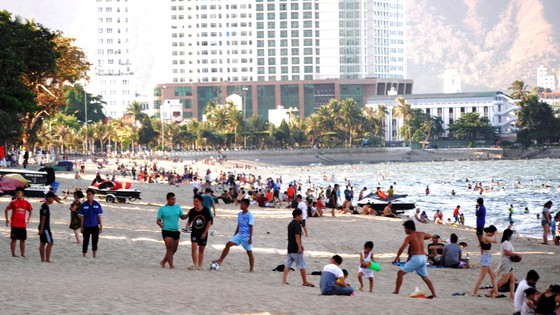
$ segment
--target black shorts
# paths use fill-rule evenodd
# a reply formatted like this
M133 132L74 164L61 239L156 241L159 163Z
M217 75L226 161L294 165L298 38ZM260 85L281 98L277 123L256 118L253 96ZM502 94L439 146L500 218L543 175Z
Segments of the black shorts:
M275 198L279 198L279 191L277 191L275 190L273 194L273 195Z
M207 245L208 233L204 239L200 238L200 235L195 235L191 233L191 241L192 243L196 243L200 246L205 246Z
M303 220L301 221L300 222L301 227L306 227L306 220Z
M52 232L48 230L44 230L42 234L40 236L40 243L52 244L53 243Z
M178 231L176 231L162 230L162 237L165 241L165 238L171 238L174 240L179 240L180 238L180 232Z
M13 227L11 228L10 239L13 240L21 240L25 241L27 239L27 235L26 228Z
M476 229L476 235L481 236L483 235L484 226L477 226Z

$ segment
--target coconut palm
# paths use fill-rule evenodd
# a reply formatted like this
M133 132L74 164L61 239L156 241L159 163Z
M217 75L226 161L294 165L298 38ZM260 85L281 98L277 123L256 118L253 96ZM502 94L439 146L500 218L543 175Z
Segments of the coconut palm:
M523 83L525 82L517 80L513 82L512 83L510 87L507 89L512 91L512 92L510 96L515 99L526 100L527 96L529 95L528 86Z
M412 110L411 106L406 100L404 97L398 97L396 100L397 105L394 109L394 112L395 116L399 117L403 117L404 125L402 126L408 128L407 137L409 142L409 144L412 139L412 136L410 124L410 116L412 112Z

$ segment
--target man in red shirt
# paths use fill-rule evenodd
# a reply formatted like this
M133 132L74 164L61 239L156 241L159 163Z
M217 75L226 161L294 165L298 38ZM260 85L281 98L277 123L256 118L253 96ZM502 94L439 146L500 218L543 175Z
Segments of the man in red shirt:
M21 256L25 258L25 241L27 237L27 232L26 230L27 224L30 220L33 208L30 203L24 199L24 190L21 186L16 189L16 198L5 208L6 226L11 226L11 231L10 235L11 241L11 252L13 257L17 257L15 254L16 240L20 240L20 246ZM12 210L11 221L8 217L8 211ZM26 211L28 215L26 220Z
M455 218L454 224L460 224L460 205L458 205L454 210L453 214L454 220Z

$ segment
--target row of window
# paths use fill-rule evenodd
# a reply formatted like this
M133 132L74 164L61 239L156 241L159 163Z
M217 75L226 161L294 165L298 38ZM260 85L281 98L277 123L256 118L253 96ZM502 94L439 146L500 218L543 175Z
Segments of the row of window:
M306 56L313 55L313 48L304 48L303 51L303 55ZM287 48L284 48L280 49L280 56L288 56L288 50ZM267 50L268 56L276 56L276 53L277 49L269 49ZM294 55L299 55L300 49L298 48L292 48L291 50L291 54ZM265 49L257 49L257 56L265 56ZM320 50L319 48L315 48L315 55L319 56L320 54Z
M270 30L266 32L262 31L257 31L257 38L265 38L265 32L267 36L266 38L276 38L276 35L277 31ZM313 30L309 29L304 29L302 33L304 38L305 37L313 37ZM291 38L295 38L299 37L300 31L298 30L291 30L289 34ZM278 32L279 34L279 38L288 38L288 31L286 30L282 30ZM315 33L315 37L320 37L320 31L316 29Z
M303 28L305 29L309 29L313 27L313 21L311 20L304 20L303 23ZM271 21L267 22L267 28L270 30L275 30L276 28L276 22L274 21ZM279 23L280 29L287 29L288 27L288 22L286 21L280 21ZM300 22L298 21L292 21L290 25L292 29L293 28L299 28ZM263 22L257 22L257 30L263 30L264 28L265 23ZM315 28L319 28L319 21L315 21Z
M109 34L113 33L113 28L106 28L105 31L105 33ZM102 28L98 28L97 31L97 33L104 33L104 29ZM126 33L128 33L128 28L124 28L123 32ZM120 34L122 29L118 28L117 31L118 34Z
M269 68L263 67L258 67L257 70L257 74L260 75L265 74L265 69L268 70L268 74L276 74L277 68L275 67L267 67ZM301 67L297 66L292 66L291 68L291 72L292 74L296 74L300 73L301 69ZM281 67L280 68L280 73L285 74L291 73L289 71L289 67L287 66L283 66ZM313 73L313 66L304 66L304 73Z
M104 11L103 8L104 7L97 7L97 12L100 13L106 12L107 13L112 13L113 11L113 7L106 7ZM121 12L121 8L120 7L116 7L115 10L116 13L120 13ZM128 12L128 7L124 7L123 10L123 12Z
M302 19L319 19L319 12L315 12L307 11L301 14ZM266 15L266 20L275 20L276 18L276 13L272 12L268 12ZM300 18L300 16L299 12L291 12L289 17L293 20L296 20ZM265 17L264 13L256 13L256 20L259 21L265 20L264 17ZM288 15L286 14L288 13L282 13L282 12L278 14L279 18L279 20L286 20Z
M107 85L107 81L109 84L109 85L113 86L117 84L117 80L108 80L110 81L104 80L100 80L100 85ZM127 85L131 82L127 79L122 79L124 80L121 80L122 85Z
M292 76L286 75L276 76L274 75L266 77L264 76L258 76L256 80L261 82L266 80L267 81L276 81L278 80L283 81L287 81L291 80L295 81L300 80L302 79L302 76L295 74L297 75L290 75ZM313 80L315 76L311 75L303 75L303 80Z
M110 90L108 94L106 90L101 90L100 93L100 95L104 96L108 95L113 96L119 95L118 94L116 90ZM127 96L131 95L131 94L130 90L122 90L120 95Z
M98 17L98 23L111 23L113 22L113 18L108 17L104 19L105 18L100 17L99 19ZM116 18L116 23L121 23L121 18ZM124 18L124 23L128 23L128 18Z
M312 10L313 6L314 5L310 2L305 2L307 3L303 3L302 8L304 10ZM276 7L274 3L268 3L266 6L266 11L272 11L276 10ZM298 10L300 9L299 4L300 3L291 3L290 5L290 9L291 11ZM285 3L280 3L277 8L281 11L286 11L288 7L289 6ZM256 7L256 11L264 11L264 4L257 4ZM319 4L315 2L315 10L319 10Z
M115 41L111 38L107 38L105 41L103 38L99 38L97 41L98 44L103 45L104 43L109 44L113 44L114 42ZM121 44L122 41L119 37L117 40L117 44ZM128 38L125 38L124 41L126 43L128 43Z

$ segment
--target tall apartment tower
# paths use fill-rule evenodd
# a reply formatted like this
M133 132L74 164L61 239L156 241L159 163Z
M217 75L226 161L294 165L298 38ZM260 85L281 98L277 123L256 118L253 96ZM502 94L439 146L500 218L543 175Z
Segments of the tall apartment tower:
M556 79L554 75L552 74L548 74L548 69L542 65L537 68L537 86L541 87L545 89L549 89L552 91L556 91Z
M170 72L168 78L170 83L238 81L274 81L328 79L360 79L372 77L402 79L406 78L405 23L405 0L191 0L170 0Z
M101 95L106 103L104 108L107 117L122 117L129 104L135 100L136 94L136 80L131 61L132 57L130 38L131 37L129 4L129 0L96 0L95 6L96 36L96 50L92 59L91 83L85 89L90 93Z

